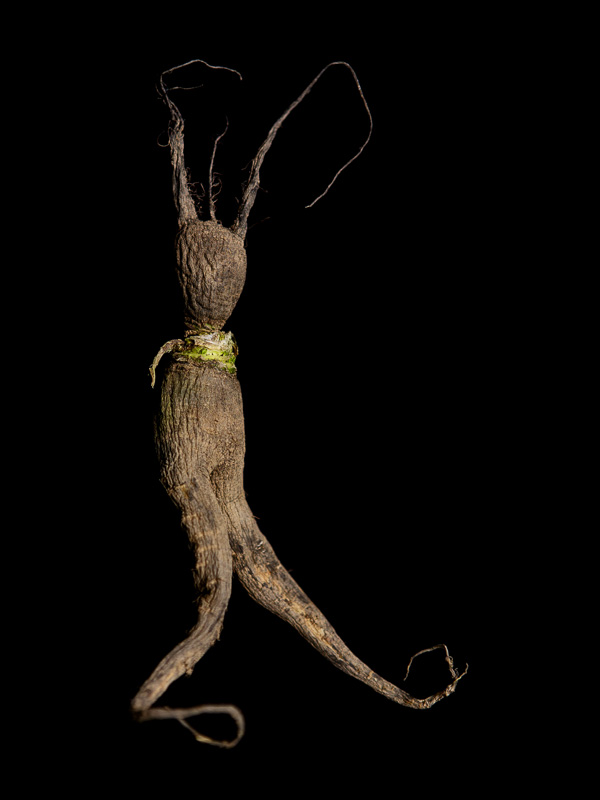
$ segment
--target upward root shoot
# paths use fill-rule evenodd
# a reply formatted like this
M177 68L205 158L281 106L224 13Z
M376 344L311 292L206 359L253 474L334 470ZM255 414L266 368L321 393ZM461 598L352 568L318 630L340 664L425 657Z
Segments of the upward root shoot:
M326 65L296 99L288 107L272 126L265 140L260 147L252 163L250 175L239 209L237 218L231 229L243 238L246 234L248 217L255 201L260 184L260 170L265 157L272 144L279 129L290 114L306 97L327 70L334 66L342 66L347 68L352 76L369 119L369 132L358 152L338 170L323 192L318 195L306 208L310 208L325 196L338 177L363 151L370 139L373 125L372 117L357 76L353 69L347 62L337 61Z

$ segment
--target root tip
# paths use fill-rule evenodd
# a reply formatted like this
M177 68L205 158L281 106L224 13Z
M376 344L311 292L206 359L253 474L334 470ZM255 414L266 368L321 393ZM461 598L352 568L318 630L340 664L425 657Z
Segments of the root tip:
M432 647L421 650L411 657L409 662L404 680L408 678L409 673L413 660L420 655L438 649L444 649L446 655L445 660L447 663L452 679L451 683L447 685L445 689L435 694L423 699L413 698L415 703L415 707L421 709L429 708L442 699L448 696L454 692L457 684L467 673L469 665L467 663L462 673L459 673L456 669L452 658L445 644L440 644Z
M160 707L134 711L134 718L138 721L145 721L161 719L174 719L190 731L198 743L208 744L223 748L234 748L242 738L245 732L245 720L243 714L236 706L228 705L218 705L212 706L206 705L183 709L174 709L167 707ZM187 722L188 717L199 716L203 714L228 714L236 724L237 728L236 736L229 740L220 740L212 738L200 733Z

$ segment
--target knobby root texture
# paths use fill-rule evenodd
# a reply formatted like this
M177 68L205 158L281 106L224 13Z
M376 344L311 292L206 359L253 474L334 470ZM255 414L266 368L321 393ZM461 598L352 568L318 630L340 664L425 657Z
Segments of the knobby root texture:
M198 621L185 640L168 653L141 687L132 702L132 712L137 720L174 719L191 731L198 741L222 747L233 747L244 734L244 718L237 707L230 705L202 705L186 709L155 706L159 699L176 679L190 672L220 636L235 574L251 596L260 604L295 628L316 650L338 668L398 704L416 709L427 709L452 693L466 671L458 673L444 644L416 653L444 648L452 680L442 691L420 700L378 675L354 655L280 562L258 526L245 499L243 476L245 437L242 397L234 363L238 348L232 335L221 330L236 306L245 282L247 220L259 188L259 174L263 160L284 120L307 95L328 68L338 65L349 69L369 119L369 133L356 158L368 143L372 126L371 115L354 70L343 61L327 65L273 125L255 157L235 221L229 228L216 220L212 176L217 140L211 157L208 208L203 214L190 190L184 159L184 119L169 95L164 78L188 64L201 64L210 69L223 69L240 77L236 71L197 60L166 71L160 78L159 91L170 112L169 144L171 151L173 197L178 216L176 243L177 273L183 296L185 339L174 339L162 346L150 369L153 386L160 376L160 402L155 418L155 440L162 483L178 511L195 557L195 579L198 592ZM218 740L198 733L187 720L205 714L227 714L235 723L238 731L232 739ZM352 159L339 170L317 200L321 199Z

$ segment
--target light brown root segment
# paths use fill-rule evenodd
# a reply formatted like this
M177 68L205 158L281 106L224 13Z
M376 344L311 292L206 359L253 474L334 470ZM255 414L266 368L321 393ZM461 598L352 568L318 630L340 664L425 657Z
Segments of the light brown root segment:
M245 501L241 501L224 511L229 521L229 532L234 559L233 563L236 574L250 595L261 605L290 624L323 656L345 673L361 681L379 693L398 704L418 709L426 709L453 693L458 682L465 674L468 667L461 673L457 672L445 645L440 645L420 651L410 660L409 667L416 656L441 647L445 649L452 680L443 690L423 699L416 698L397 686L379 676L357 657L342 640L322 613L306 595L279 561L268 541L260 531L252 514Z
M195 666L219 638L231 593L232 575L232 559L226 528L221 511L209 485L195 480L167 489L171 498L182 511L182 524L195 551L197 583L200 594L198 606L198 621L188 636L165 656L141 687L131 703L132 714L139 721L175 719L191 731L198 741L222 747L233 747L244 734L244 719L239 709L230 705L206 705L183 709L153 706L174 681L185 674L191 674ZM219 713L231 716L237 727L237 735L231 740L215 740L199 733L186 721L188 717Z
M235 705L203 705L182 709L172 709L168 707L160 707L149 709L138 716L139 721L166 719L174 719L180 722L185 728L189 730L198 742L225 748L232 748L241 740L245 731L245 722L243 714ZM200 733L187 722L188 718L206 714L228 714L236 724L237 728L236 736L230 740L217 740Z

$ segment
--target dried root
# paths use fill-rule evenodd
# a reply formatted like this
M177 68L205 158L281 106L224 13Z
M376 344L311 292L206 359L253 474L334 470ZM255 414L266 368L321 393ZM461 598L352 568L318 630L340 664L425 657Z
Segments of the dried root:
M215 215L213 170L217 139L210 162L208 220L201 220L191 195L183 155L183 119L164 85L164 77L180 67L165 71L160 79L160 91L171 113L169 140L173 170L173 194L180 222L176 245L179 281L184 295L185 339L174 339L162 346L150 369L153 386L161 357L169 353L161 384L161 400L156 422L156 443L162 483L181 513L181 521L196 555L196 581L200 594L197 623L190 635L162 660L131 702L134 715L141 721L175 718L201 742L232 748L244 734L244 719L239 709L230 705L205 705L181 710L154 705L176 678L189 673L219 637L230 596L233 572L256 601L294 627L314 648L338 668L398 704L424 710L451 694L467 670L459 674L444 644L420 651L409 662L407 675L416 656L444 647L452 681L442 691L421 700L379 676L352 653L323 615L284 568L258 526L245 499L243 480L245 441L242 401L234 363L237 350L232 335L221 331L241 295L246 273L245 239L248 217L258 190L261 164L283 122L331 66L340 65L350 69L372 126L371 116L354 70L344 62L334 62L325 67L273 125L255 157L236 220L229 230L218 223ZM186 720L204 714L228 714L238 726L233 740L218 741L197 732ZM324 191L310 205L322 198L342 171L364 150L372 129L358 153L337 172Z

